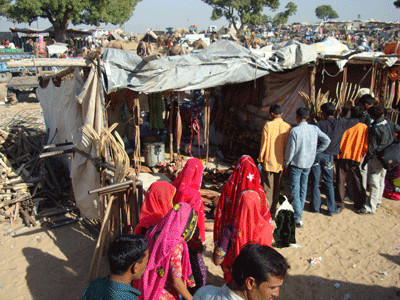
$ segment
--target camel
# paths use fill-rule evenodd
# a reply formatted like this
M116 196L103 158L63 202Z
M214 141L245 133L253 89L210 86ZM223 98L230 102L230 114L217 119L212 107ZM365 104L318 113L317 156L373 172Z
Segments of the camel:
M137 49L137 55L142 56L140 57L149 56L153 53L153 45L150 43L146 43L148 42L141 41L138 46Z
M119 40L111 40L107 45L106 47L108 48L112 48L124 50L127 50L126 42L125 44L123 41Z
M188 54L190 52L186 47L179 45L174 45L169 49L168 54L168 56L183 55Z
M205 49L207 46L207 45L201 38L197 40L192 43L189 42L189 40L184 41L189 45L189 47L193 47L193 50Z

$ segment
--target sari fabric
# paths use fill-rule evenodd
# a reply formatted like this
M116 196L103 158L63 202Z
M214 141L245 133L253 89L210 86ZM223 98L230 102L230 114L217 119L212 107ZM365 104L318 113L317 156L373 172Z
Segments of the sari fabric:
M235 211L238 207L240 199L238 196L243 190L250 189L257 192L259 196L261 209L260 214L270 223L272 223L271 215L265 193L261 185L261 181L259 172L252 158L247 155L243 155L239 160L236 167L223 188L220 197L215 216L214 235L214 243L216 243L222 234L222 231L225 227L234 223L234 215Z
M247 243L252 242L263 245L272 246L273 240L273 231L274 229L270 222L266 220L262 214L262 209L259 194L252 190L243 190L238 197L238 205L234 213L234 218L233 231L231 241L231 245L228 249L227 253L222 264L222 268L224 272L225 283L233 283L232 272L232 266L235 258L239 255L240 251Z
M188 239L191 238L197 225L197 216L190 205L185 203L182 203L174 206L166 216L152 229L147 232L145 236L149 244L149 260L146 270L140 279L133 283L135 287L142 293L140 300L155 300L160 298L170 271L170 267L171 259L179 243L183 243L182 258L182 280L185 282L194 282L189 257L189 252L184 236Z
M171 184L167 182L163 181L155 181L149 188L146 194L140 214L139 219L139 223L135 229L135 234L141 234L142 227L148 230L149 226L153 226L160 222L162 218L166 216L168 212L172 209L173 205L173 198L177 189Z
M201 198L200 191L203 173L203 164L199 159L195 158L190 158L186 163L184 167L172 184L177 190L172 204L185 203L190 204L198 216L198 224L200 231L200 237L203 243L205 243L205 221L204 204Z

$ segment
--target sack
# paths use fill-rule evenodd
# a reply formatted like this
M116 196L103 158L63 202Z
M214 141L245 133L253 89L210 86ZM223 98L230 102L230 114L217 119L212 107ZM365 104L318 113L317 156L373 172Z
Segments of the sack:
M400 163L400 142L396 141L384 149L379 153L379 157L382 163L384 168L389 170L391 169L399 163Z

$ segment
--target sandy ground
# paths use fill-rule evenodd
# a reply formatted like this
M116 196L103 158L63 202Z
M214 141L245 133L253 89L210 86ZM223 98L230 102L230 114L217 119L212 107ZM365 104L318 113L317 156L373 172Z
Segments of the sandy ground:
M345 210L339 215L331 217L326 215L326 206L323 206L322 215L309 212L307 202L303 216L304 228L297 230L297 243L305 247L298 249L286 248L277 250L287 258L291 266L289 276L284 282L279 299L400 299L400 202L385 199L375 215L357 215L349 202ZM79 299L86 284L86 280L96 242L87 230L78 223L50 230L45 224L35 228L27 228L13 236L7 234L12 230L18 228L20 223L12 227L6 222L0 223L0 299ZM213 250L212 232L207 232L207 249L204 255L208 270L208 284L223 285L222 270L213 264L210 257ZM20 103L14 107L0 106L0 119L4 120L9 117L26 113L33 118L41 110L37 103ZM311 266L309 260L318 257L323 259L315 267ZM107 275L107 263L103 260L100 276ZM284 188L287 190L287 180Z

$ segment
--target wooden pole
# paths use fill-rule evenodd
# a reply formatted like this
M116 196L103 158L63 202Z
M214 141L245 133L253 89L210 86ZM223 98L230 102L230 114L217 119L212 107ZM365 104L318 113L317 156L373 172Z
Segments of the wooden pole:
M396 106L397 106L400 100L400 80L397 80L397 93L396 102Z
M310 81L310 99L315 109L315 113L317 112L316 103L316 90L315 85L316 69L316 65L314 65L311 72Z
M69 59L47 58L39 58L37 59L27 59L15 60L11 60L7 62L7 68L13 68L34 67L87 67L93 64L92 60L80 59Z
M95 265L96 259L100 259L102 258L98 255L101 248L102 243L104 243L105 235L106 234L105 229L107 227L110 216L111 209L113 205L113 202L115 198L114 196L111 196L107 208L104 219L102 223L102 224L100 232L96 245L95 251L92 260L87 282L90 282L92 278L93 270ZM96 273L97 275L97 270Z
M169 142L170 152L170 163L172 163L173 159L173 122L173 95L172 97L170 92L169 96L170 104L169 121L169 136L170 144Z
M208 90L205 95L206 100L205 105L205 112L204 133L206 148L206 161L205 161L207 164L209 157L209 135L210 117L210 107L209 103L210 93Z
M343 106L343 105L345 101L346 92L347 88L347 70L348 72L347 63L344 67L343 72L342 85L340 97L340 106ZM340 109L342 107L339 107L339 108Z
M370 92L372 95L375 85L375 81L377 69L376 63L374 61L372 68L371 82L370 87Z

